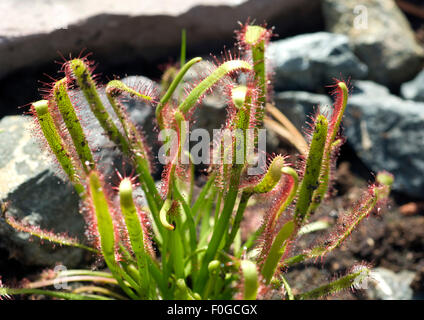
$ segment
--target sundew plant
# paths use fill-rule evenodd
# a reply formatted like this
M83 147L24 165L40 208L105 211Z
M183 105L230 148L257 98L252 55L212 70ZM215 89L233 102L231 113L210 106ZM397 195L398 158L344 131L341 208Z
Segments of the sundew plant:
M311 118L307 150L294 161L283 155L268 155L263 146L263 123L268 104L272 104L270 71L264 57L273 31L263 26L244 24L237 33L237 54L226 54L226 58L205 69L199 78L183 86L183 79L188 70L203 59L198 57L185 62L185 42L183 42L181 65L166 72L160 93L144 83L125 84L116 78L103 87L108 101L101 100L98 90L101 86L93 74L93 63L86 58L71 59L65 62L62 69L64 76L52 84L43 100L31 103L31 111L40 137L80 196L81 210L87 225L87 239L75 239L26 225L3 210L4 219L16 229L56 244L83 248L105 263L106 270L70 270L54 273L50 278L13 288L0 285L0 297L34 294L64 299L268 299L276 297L287 300L320 298L343 289L357 288L370 277L371 269L366 263L356 264L346 275L311 291L294 294L284 275L291 267L309 260L317 260L341 246L358 224L372 212L385 204L394 177L385 172L377 173L376 179L350 209L342 214L325 239L300 253L295 253L296 241L304 235L308 221L324 199L332 193L336 159L344 139L341 134L341 125L349 94L349 84L336 80L333 86L335 101L330 113L317 111ZM218 88L222 89L227 98L227 117L221 131L207 148L208 169L202 173L206 181L199 192L194 192L196 155L188 149L195 109L200 105L203 97ZM118 172L119 187L108 183L88 141L79 110L82 103L88 104L102 131L120 151L134 173L128 176ZM152 155L140 129L129 119L124 100L139 99L155 108L157 133L162 146L156 158ZM255 231L242 237L240 225L245 218L245 210L255 205L262 222ZM160 187L155 182L151 173L158 158L164 165ZM134 199L133 192L137 187L144 191L146 206L140 206ZM52 284L58 280L65 281L70 285L60 290L53 289ZM78 90L86 101L75 100L70 92Z

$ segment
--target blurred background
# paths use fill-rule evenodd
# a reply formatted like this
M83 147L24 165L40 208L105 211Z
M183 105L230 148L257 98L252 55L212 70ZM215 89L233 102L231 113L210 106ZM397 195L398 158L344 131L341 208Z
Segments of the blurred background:
M71 188L55 172L29 131L28 121L23 116L29 102L40 99L39 89L59 76L58 72L64 59L92 53L91 57L97 64L96 72L103 83L115 77L134 79L145 77L157 83L166 67L178 62L182 28L187 31L187 58L212 54L220 57L222 50L234 48L234 30L239 28L238 22L252 21L274 27L275 35L267 53L272 67L275 106L302 132L305 121L317 105L331 105L330 87L336 77L349 80L353 88L344 122L347 141L342 150L337 169L338 179L334 201L324 205L313 219L330 223L358 197L377 171L386 170L395 175L395 183L389 207L384 213L371 215L343 247L317 265L311 263L287 273L296 290L310 289L347 270L355 261L366 261L376 266L376 276L383 285L370 285L368 290L341 293L329 299L424 299L424 70L424 3L420 0L124 0L118 3L113 0L0 0L0 199L2 203L10 202L10 212L32 224L39 224L45 228L82 236L84 232L83 221L78 212L78 201ZM84 253L77 249L42 247L36 242L27 242L27 235L13 231L0 217L0 274L5 278L20 280L60 261L69 268L81 266L88 263ZM204 100L199 112L197 127L218 128L225 115L225 101L218 93ZM128 107L132 117L146 132L148 140L153 142L152 110L130 101ZM269 128L267 137L268 151L294 154L294 150L275 128ZM105 139L96 138L103 161L115 161L117 156L108 146ZM307 235L299 251L324 234L324 230ZM244 231L255 225L256 213L244 221Z

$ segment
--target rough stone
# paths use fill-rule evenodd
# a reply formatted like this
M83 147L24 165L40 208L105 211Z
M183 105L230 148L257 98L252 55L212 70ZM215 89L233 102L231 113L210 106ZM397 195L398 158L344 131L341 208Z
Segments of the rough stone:
M368 282L367 294L370 299L387 300L410 300L413 296L413 291L410 286L415 276L415 272L404 270L398 273L395 273L391 270L380 267L372 270L371 276L372 280Z
M364 79L367 74L367 66L362 63L352 52L349 45L349 40L346 36L324 32L319 32L315 33L301 35L286 39L273 42L270 44L268 52L271 65L275 73L275 89L280 91L287 90L301 90L322 92L325 85L333 84L333 78L338 78L342 76L349 77L353 79Z
M310 123L310 117L315 113L319 106L321 110L328 109L327 107L332 103L330 98L325 95L317 94L301 91L288 91L275 94L275 105L301 132L305 133L305 130L302 130L309 121Z
M424 71L421 71L414 79L401 85L401 93L404 98L407 99L418 101L424 101Z
M409 80L417 74L421 67L424 54L423 48L416 41L412 30L406 18L393 0L355 0L351 1L323 0L322 5L326 28L329 31L348 35L355 53L369 68L369 79L388 86L398 88L401 83Z
M146 63L168 59L172 54L177 54L180 43L180 34L182 27L187 29L189 49L192 54L199 48L207 52L212 48L221 49L233 39L233 30L238 28L237 21L246 21L249 17L261 23L265 21L276 26L276 32L282 36L295 33L316 30L322 26L322 17L319 13L320 0L286 0L276 2L272 0L193 0L176 2L171 0L159 1L149 0L145 1L131 0L126 2L124 7L113 0L95 1L77 0L73 1L27 0L17 3L13 0L3 0L0 5L0 78L22 68L39 65L58 59L58 51L67 56L69 52L78 55L83 48L95 53L97 61L113 65L127 61L138 61ZM299 19L305 22L299 24Z
M18 219L33 225L39 225L44 229L59 232L64 232L83 240L84 226L84 221L78 210L78 197L75 193L72 186L60 175L55 167L48 159L47 155L31 135L32 124L28 117L20 116L11 116L3 118L0 122L0 147L2 151L0 155L0 202L8 204L8 213ZM83 253L81 249L62 247L53 248L50 244L41 245L37 238L28 242L29 234L17 232L12 228L0 217L0 248L7 251L10 257L19 260L23 265L52 266L58 261L68 267L75 267L83 260Z
M365 164L374 171L387 170L395 175L394 190L400 191L409 195L422 198L424 194L424 103L405 100L389 93L387 88L370 81L358 81L354 84L355 90L349 101L346 113L345 126L345 131L348 141Z
M382 170L387 170L395 175L394 190L416 197L422 198L424 193L424 103L405 100L391 94L388 89L376 83L369 81L355 81L354 86L354 91L349 99L344 120L344 133L347 138L347 142L355 151L360 158L369 169L375 172ZM288 92L277 93L275 99L277 107L300 129L304 126L307 116L312 114L317 105L325 106L332 104L331 99L327 96L298 91L286 91Z

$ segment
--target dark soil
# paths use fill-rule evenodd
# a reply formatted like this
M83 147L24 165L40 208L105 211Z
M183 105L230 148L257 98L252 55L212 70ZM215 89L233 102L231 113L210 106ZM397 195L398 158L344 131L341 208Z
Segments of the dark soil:
M339 275L345 274L355 263L362 262L370 263L374 267L383 267L396 272L407 270L418 272L412 284L415 297L421 297L424 291L424 216L417 214L405 215L400 212L398 204L392 198L387 207L378 214L374 213L364 220L360 224L343 245L324 258L322 262L309 261L300 267L290 269L287 275L288 281L293 284L295 290L305 291L325 283ZM349 169L349 163L343 161L338 170L338 180L343 192L323 205L312 220L327 219L335 224L338 215L348 208L352 201L359 198L366 186L366 181L353 175ZM325 230L303 236L298 244L298 250L309 248L312 243L325 236L329 232ZM354 292L342 292L327 299L367 299L366 293L359 291Z

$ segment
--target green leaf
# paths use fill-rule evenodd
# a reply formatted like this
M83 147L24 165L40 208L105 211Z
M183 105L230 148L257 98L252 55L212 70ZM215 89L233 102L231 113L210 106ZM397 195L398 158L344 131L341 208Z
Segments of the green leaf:
M263 265L261 272L264 277L267 284L270 282L274 274L278 264L282 257L285 251L287 245L287 241L294 231L295 225L294 221L291 220L285 224L280 230L274 240L270 249L267 257Z
M8 288L4 288L0 287L0 296L11 295L33 294L40 295L44 295L56 298L68 300L114 300L111 298L100 295L87 294L85 295L65 292L46 290L41 289L21 288L16 289Z
M247 260L242 260L241 263L241 267L243 274L244 282L244 286L243 299L246 300L256 300L259 284L259 280L256 264L251 261Z
M319 186L319 179L321 171L321 167L327 135L328 122L324 115L320 115L316 118L314 131L305 168L303 179L299 188L298 198L295 210L295 219L298 224L301 224L307 217L307 212L312 200L313 193Z
M171 209L172 201L170 198L167 198L164 202L159 214L161 223L166 229L170 230L174 230L174 226L168 222L167 217L169 210Z
M47 100L40 100L32 104L32 107L37 118L43 134L51 149L66 174L72 183L73 183L78 194L83 194L85 190L78 177L77 172L67 145L65 143L59 134L49 110L49 105Z
M179 110L185 114L193 107L201 96L209 89L227 74L239 70L245 70L249 71L252 70L252 66L248 62L241 60L231 60L222 64L205 79L201 82L194 88L183 102L179 107Z
M348 289L355 286L355 285L359 285L369 277L371 270L364 266L354 267L353 272L332 282L312 290L302 294L296 295L294 299L299 300L316 299L332 294L336 293L342 290Z
M83 249L95 253L99 252L95 249L82 244L75 239L68 236L64 234L58 234L51 232L45 231L38 227L26 225L21 222L14 219L13 217L6 213L4 216L5 222L16 230L27 233L40 239L44 240L61 245L69 246Z
M108 202L104 193L103 192L100 180L98 174L94 171L92 171L89 176L89 180L90 196L97 220L97 228L100 236L101 248L105 261L115 278L126 293L133 298L136 299L137 297L123 281L123 278L136 288L139 286L132 279L132 278L125 274L116 261L115 256L115 245L113 221L108 208Z
M158 123L160 129L165 129L164 125L162 112L163 108L170 99L175 91L178 85L182 80L187 71L195 64L203 60L199 57L196 57L187 62L180 70L172 82L166 93L161 99L159 103L156 108L156 116Z
M86 174L95 166L92 154L85 135L75 111L67 91L67 79L63 78L55 83L53 90L54 99L72 139L76 151L82 166Z
M96 86L89 69L85 62L80 59L75 59L68 62L69 67L72 72L67 74L68 79L74 77L77 81L78 85L81 89L87 101L90 108L109 138L111 140L126 154L128 154L129 150L128 142L118 129L103 104L97 91Z
M151 258L145 250L145 247L143 231L133 199L132 188L132 182L127 177L120 182L119 191L121 209L129 235L131 246L136 258L139 273L141 277L141 288L147 293L149 298L153 298L155 296L154 289L155 289L151 282L151 276L150 278L149 268L152 263Z

